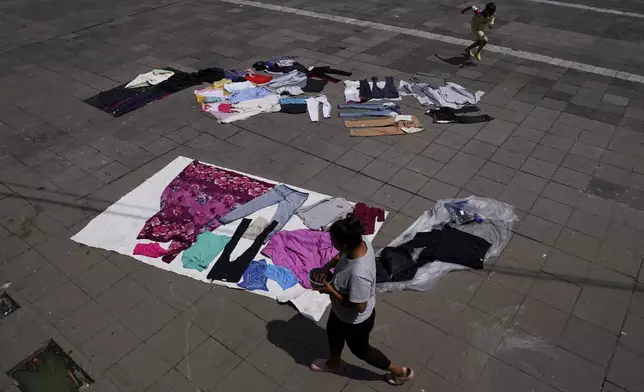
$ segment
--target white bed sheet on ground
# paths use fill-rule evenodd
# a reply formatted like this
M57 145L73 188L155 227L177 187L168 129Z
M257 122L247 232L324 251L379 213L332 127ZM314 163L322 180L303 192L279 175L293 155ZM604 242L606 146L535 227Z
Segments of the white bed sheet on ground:
M181 253L170 263L164 263L161 259L131 254L137 243L149 243L149 240L137 240L137 236L146 221L160 210L160 197L166 186L194 159L183 157L179 157L119 200L90 222L80 232L73 236L72 240L85 245L112 251L129 256L150 265L208 283L207 274L214 262L204 271L185 269L181 261ZM254 290L253 293L273 298L280 302L292 302L301 314L318 322L330 303L328 296L298 285L284 291L275 281L268 280L268 291ZM307 192L309 196L304 206L313 204L330 196L292 186L295 189ZM240 221L236 221L215 229L213 233L232 236ZM270 221L278 206L270 206L247 217L251 219L261 216ZM242 238L232 253L231 261L237 257L252 244L251 240ZM300 218L294 215L284 227L283 230L307 229ZM214 281L213 283L240 290L236 283ZM375 233L367 238L372 239L383 224L377 221ZM271 180L239 172L250 177L273 183ZM254 259L270 259L260 254Z

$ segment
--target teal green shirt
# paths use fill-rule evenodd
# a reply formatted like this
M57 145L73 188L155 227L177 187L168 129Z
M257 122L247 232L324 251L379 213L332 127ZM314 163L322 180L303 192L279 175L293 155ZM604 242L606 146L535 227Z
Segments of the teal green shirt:
M197 241L189 248L183 252L182 261L184 268L191 269L195 269L199 271L205 270L214 259L224 248L229 241L231 237L214 234L211 232L205 232L197 236Z

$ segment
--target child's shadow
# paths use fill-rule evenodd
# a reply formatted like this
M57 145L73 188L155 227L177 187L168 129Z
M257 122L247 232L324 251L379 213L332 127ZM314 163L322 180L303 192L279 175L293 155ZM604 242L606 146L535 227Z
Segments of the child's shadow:
M439 54L435 54L436 57L442 61L450 65L460 67L458 68L463 68L466 66L470 67L471 66L476 66L476 65L467 54L463 54L447 58L442 58Z

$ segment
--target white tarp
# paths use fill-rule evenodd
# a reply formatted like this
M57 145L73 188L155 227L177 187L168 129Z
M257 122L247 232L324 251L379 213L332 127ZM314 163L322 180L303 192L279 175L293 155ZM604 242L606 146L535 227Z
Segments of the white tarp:
M119 200L90 222L80 232L73 236L72 240L85 245L112 251L132 257L147 264L182 275L206 282L211 282L206 277L211 267L201 272L193 269L185 269L181 261L182 254L179 254L169 265L160 259L131 254L137 243L149 243L149 240L136 240L137 236L146 221L160 209L160 197L166 186L194 159L179 157ZM268 280L269 291L256 290L251 292L276 299L280 302L292 302L303 315L318 322L330 302L328 296L298 285L286 290L281 289L275 281ZM252 219L261 216L270 221L278 206L270 206L247 217ZM239 223L235 221L216 229L212 233L232 236ZM241 238L231 256L232 261L252 244L251 240ZM310 194L304 206L310 205L329 197L325 195L299 188L294 188ZM282 230L306 229L300 218L294 215ZM237 288L237 284L218 281L212 283ZM269 182L276 183L267 179L239 172L247 176ZM383 224L377 221L375 234L367 238L372 239ZM270 259L259 254L255 259Z

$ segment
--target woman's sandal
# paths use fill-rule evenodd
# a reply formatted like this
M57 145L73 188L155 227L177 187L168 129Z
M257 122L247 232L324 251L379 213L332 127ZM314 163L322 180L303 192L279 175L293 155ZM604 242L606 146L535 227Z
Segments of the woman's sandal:
M342 364L336 368L330 368L327 363L327 359L320 358L315 360L311 363L310 368L312 371L319 372L330 372L335 373L339 372L342 368Z
M385 374L385 381L391 385L397 386L400 386L409 381L415 377L415 372L410 368L405 368L407 369L406 376L401 377L396 375L391 372L389 372Z

